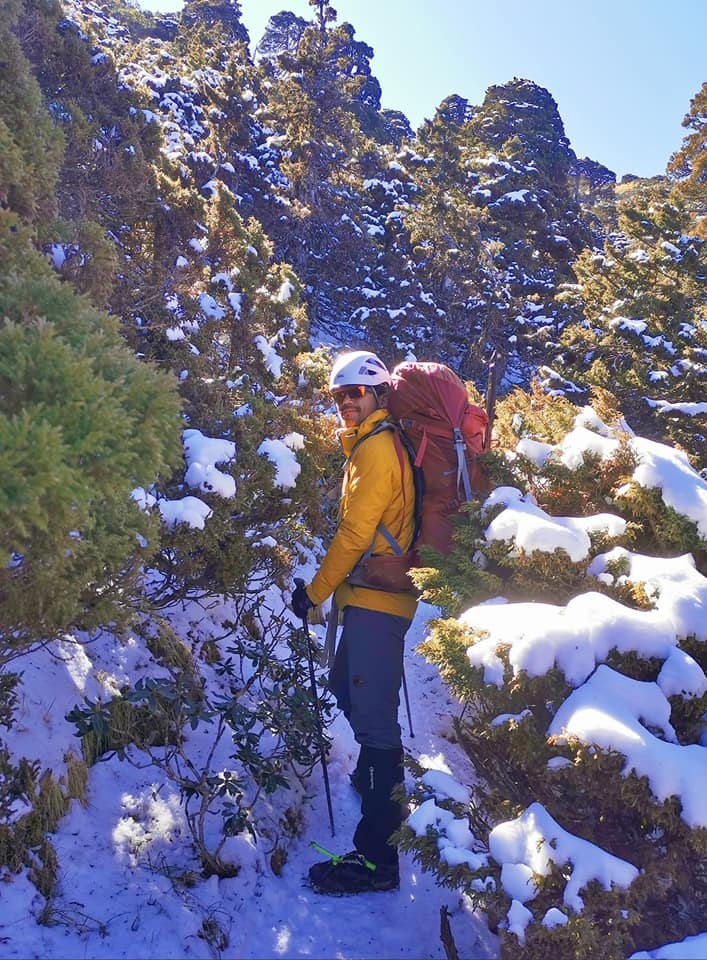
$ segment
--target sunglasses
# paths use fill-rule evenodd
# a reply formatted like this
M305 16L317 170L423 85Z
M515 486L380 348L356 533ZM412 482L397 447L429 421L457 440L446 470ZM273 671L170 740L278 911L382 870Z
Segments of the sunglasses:
M367 388L363 385L354 385L337 389L331 391L331 395L335 403L339 406L347 399L354 400L361 399L365 396Z

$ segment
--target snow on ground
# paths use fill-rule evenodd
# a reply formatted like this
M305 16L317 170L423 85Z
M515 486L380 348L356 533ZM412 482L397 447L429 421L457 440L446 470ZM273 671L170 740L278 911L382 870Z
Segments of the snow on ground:
M12 959L187 957L258 958L442 958L444 951L439 934L440 907L446 906L460 957L496 958L499 944L465 898L437 886L434 874L423 874L409 855L403 855L400 891L334 900L314 894L302 883L310 864L320 857L309 847L312 840L338 853L347 852L358 816L358 800L347 782L357 751L347 722L338 715L331 728L334 740L328 763L337 835L331 838L321 772L275 799L270 833L229 839L229 851L242 868L237 878L203 880L197 872L179 796L154 767L135 768L114 758L91 768L86 808L75 800L52 838L60 869L58 895L47 905L24 874L0 873L0 956ZM502 666L496 644L508 646L511 667L537 677L555 664L575 689L555 719L559 729L624 752L628 766L647 776L658 797L678 794L689 825L704 825L705 742L680 748L669 725L668 695L703 696L705 678L695 661L677 647L679 637L691 634L704 641L707 582L688 555L670 559L645 557L617 547L592 560L588 575L602 581L641 580L656 603L650 611L634 611L591 589L562 606L496 601L470 608L459 619L469 627L489 634L469 648L469 660L484 668L486 683L501 683ZM65 713L85 697L104 699L139 676L160 674L140 643L104 633L85 646L68 636L24 656L18 666L23 673L16 724L3 737L15 757L25 756L62 775L68 751L80 751ZM407 640L407 674L416 736L404 729L405 748L430 770L425 781L446 795L474 784L470 762L453 738L451 720L458 708L433 668L414 652L435 609L421 604ZM527 882L538 839L562 843L572 861L584 866L570 895L588 878L631 873L629 865L577 851L577 839L559 829L538 806L510 823L496 826L496 838L517 837L502 864L502 886L515 899L507 923L521 938L529 916L523 904L533 893ZM492 496L507 507L490 525L486 537L521 541L526 551L564 548L579 559L588 555L588 531L598 526L620 534L619 518L609 514L583 519L549 517L517 489L500 488ZM641 462L632 480L661 490L664 500L694 521L700 531L707 529L707 485L674 450L634 438ZM613 647L666 661L655 684L624 679L602 663ZM563 458L576 458L583 449L610 454L608 430L585 410L561 448ZM469 862L469 829L446 815L443 856L447 862ZM707 956L707 934L634 955L645 960ZM286 805L303 812L301 830L294 842L272 834ZM198 436L198 469L212 481L224 451ZM290 434L268 458L291 467L300 437ZM441 816L432 800L413 815L419 831ZM282 867L273 866L271 855L279 840L289 855ZM176 503L174 522L191 522L184 498ZM541 460L551 453L547 444L526 452ZM565 915L554 909L543 922L554 926ZM662 741L646 729L663 730ZM148 506L150 494L135 491ZM13 816L24 813L18 800Z
M0 876L0 956L9 960L67 960L71 958L150 960L154 958L236 958L250 960L302 958L395 958L421 960L445 957L439 934L441 906L449 908L451 929L461 957L484 959L498 956L497 940L463 897L437 886L433 873L423 873L408 854L402 855L400 891L333 899L315 894L302 883L309 865L321 857L309 845L312 840L335 852L347 852L358 817L358 799L348 782L357 748L345 719L338 714L332 728L334 740L328 764L336 833L332 839L320 768L305 785L303 834L290 845L288 858L278 877L270 866L268 849L240 840L239 854L243 867L237 878L200 880L195 874L178 795L152 768L139 770L115 758L91 767L87 808L75 801L52 837L60 865L60 892L46 914L47 926L36 923L46 903L24 874ZM405 749L428 767L474 783L469 761L451 735L451 717L458 708L433 668L413 652L434 609L422 603L407 639L406 671L415 736L410 738L404 707L400 707ZM70 724L61 722L61 709L81 700L78 686L85 681L73 662L83 663L82 652L63 665L53 650L33 654L31 683L19 712L18 738L44 758L60 761L65 748L79 749ZM88 652L92 660L100 657L95 647Z

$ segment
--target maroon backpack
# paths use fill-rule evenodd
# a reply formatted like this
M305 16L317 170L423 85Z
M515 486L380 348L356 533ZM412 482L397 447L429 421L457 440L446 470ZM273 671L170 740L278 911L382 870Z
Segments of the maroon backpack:
M450 550L454 516L461 504L490 489L490 485L479 461L479 455L489 449L490 443L487 414L481 407L470 403L464 383L448 366L431 362L406 362L398 365L392 372L392 384L388 407L391 416L400 424L416 453L414 464L422 469L424 481L420 532L415 546L427 545L445 554Z
M393 369L388 408L411 459L416 477L416 533L412 544L397 544L384 528L377 529L393 547L396 555L374 556L367 552L349 576L350 584L395 592L413 589L406 571L420 564L417 548L424 544L442 553L448 553L451 547L453 519L461 504L490 489L490 483L478 457L490 448L489 421L484 409L469 402L465 384L448 366L431 362L403 362Z

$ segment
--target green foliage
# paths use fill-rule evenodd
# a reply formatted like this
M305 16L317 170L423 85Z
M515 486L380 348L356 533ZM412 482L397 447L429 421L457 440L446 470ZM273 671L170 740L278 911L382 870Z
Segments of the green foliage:
M158 201L155 177L160 135L157 125L148 121L140 108L146 104L118 78L113 57L122 44L111 45L111 51L92 46L95 15L86 20L84 34L72 20L80 12L73 8L71 20L65 17L61 4L54 0L24 0L16 33L46 103L41 123L48 124L62 145L55 196L50 199L60 219L41 221L37 239L45 246L61 243L64 259L59 273L92 298L94 304L121 317L139 300L139 286L155 278L146 262L146 238L152 235L152 220ZM35 137L34 150L36 158L44 155L43 143Z
M707 543L700 535L695 523L665 504L659 488L648 488L632 483L617 499L617 505L625 515L632 519L632 544L635 548L654 555L692 553L703 570L707 555Z
M426 287L444 312L443 321L437 320L435 332L436 348L456 353L458 369L460 360L467 361L473 357L482 358L487 354L486 340L496 329L487 329L483 340L478 337L480 325L497 328L501 313L487 308L488 300L483 300L483 321L475 316L481 300L480 289L496 280L491 260L482 243L479 212L469 193L469 178L466 168L465 142L462 107L457 98L449 98L441 103L432 120L426 120L417 132L415 171L415 202L406 205L402 219L409 238L410 252ZM463 373L470 378L479 375L478 365L464 365Z
M438 667L441 677L450 688L455 697L462 703L468 703L476 710L482 710L481 696L483 692L483 680L476 669L471 667L466 654L470 641L468 633L456 619L440 619L431 622L429 634L418 649L429 661Z
M421 561L428 564L413 571L413 579L420 590L423 599L442 608L451 615L457 615L472 602L480 602L498 594L502 586L502 582L497 573L487 569L479 562L480 550L487 546L483 534L483 505L476 501L462 505L459 515L455 520L452 551L445 557L426 547L420 549Z
M511 541L487 541L483 532L502 509L501 505L488 509L484 503L473 502L463 506L456 522L451 551L445 557L423 548L423 559L430 565L415 571L414 578L425 598L456 617L469 606L499 595L515 601L533 601L541 593L547 602L565 603L585 587L589 558L573 563L564 550L524 552ZM614 458L604 461L588 456L578 469L573 470L549 458L541 470L523 457L512 463L518 487L527 484L542 509L552 516L582 516L605 510L618 485L624 482L634 459L622 445ZM597 589L608 592L635 606L650 606L640 588L633 584L623 583L616 588L597 583ZM595 533L591 536L592 554L607 551L615 544L615 539L604 533ZM629 534L637 538L642 520L637 514L628 527ZM686 519L675 515L678 521L687 523Z
M263 829L260 799L290 787L292 779L308 775L318 759L323 742L317 716L329 714L332 705L324 694L313 703L309 683L307 637L264 609L264 596L241 602L238 621L223 624L227 630L225 656L210 646L206 667L191 659L185 669L164 660L168 674L165 678L144 678L108 702L86 700L66 716L75 726L87 759L95 760L113 751L122 759L140 766L145 758L178 787L183 799L187 823L206 875L235 876L240 866L221 857L227 838L247 830L256 835ZM208 740L208 749L199 754L193 750L190 729ZM203 671L220 679L220 683L208 685ZM214 841L213 818L222 821Z
M109 238L100 224L90 221L81 221L72 232L72 241L64 247L64 260L59 272L61 277L69 280L77 291L87 295L95 306L106 309L110 303L116 278L119 260L114 241Z
M502 450L513 450L521 437L528 436L540 441L552 444L558 443L571 428L578 410L563 396L551 395L544 391L538 379L534 377L527 391L518 388L497 402L494 423L494 443Z
M0 670L0 726L5 726L9 731L14 721L13 712L18 700L18 696L16 688L20 678L18 674L9 673L4 670Z
M280 259L290 262L308 291L307 299L310 324L326 328L334 311L351 323L351 340L363 339L365 333L354 323L353 312L362 306L361 287L367 283L380 249L378 216L368 202L366 180L377 176L385 162L373 141L364 134L359 118L371 129L370 116L372 108L364 91L370 87L369 48L354 41L351 25L334 26L335 11L329 7L324 30L310 25L303 30L296 48L291 44L269 63L272 76L263 84L266 94L257 116L278 134L274 139L279 157L279 168L284 177L283 192L290 214L273 220L271 233Z
M482 776L468 810L458 809L455 815L467 818L477 838L485 838L494 824L511 819L536 800L567 830L636 865L641 872L628 891L604 891L595 883L582 890L583 912L570 911L568 924L550 929L539 924L548 909L561 904L567 871L556 868L547 876L537 877L538 895L526 904L536 921L529 926L522 946L514 935L502 930L502 955L509 958L558 954L571 942L574 956L596 957L595 927L600 927L607 944L602 955L621 960L638 944L668 942L699 930L706 899L703 862L707 830L689 828L681 816L677 798L657 802L646 778L625 772L625 757L572 740L556 742L546 734L551 718L572 690L557 669L537 678L511 671L503 645L496 650L506 665L502 686L484 682L482 671L470 665L466 651L478 638L456 620L437 620L419 650L440 669L440 674L464 708L454 724L456 738ZM496 865L471 870L451 867L440 861L435 832L419 839L408 829L401 832L403 848L412 851L424 868L436 871L440 883L465 892L488 913L490 922L498 922L505 912ZM683 734L681 741L694 743L704 711L704 697L696 701L679 701L672 717ZM625 675L654 680L661 664L614 652L607 662Z
M545 792L543 785L547 775L546 766L549 756L544 733L553 713L570 692L567 683L558 671L530 679L525 676L513 678L510 670L506 671L503 688L484 682L483 672L469 664L467 652L476 637L454 620L432 621L429 635L419 649L426 658L437 666L443 679L465 710L455 722L456 735L478 770L483 771L488 790L483 784L476 790L477 802L482 796L486 817L493 821L515 815L537 795L534 791ZM515 717L493 727L490 722L501 714Z
M547 735L553 719L573 690L557 666L536 677L522 671L511 657L511 647L499 636L494 652L502 667L492 680L485 667L471 666L470 651L487 636L466 625L463 619L433 619L420 652L434 665L462 707L454 722L454 738L469 756L479 777L470 806L454 813L470 825L481 851L494 825L513 819L538 802L565 830L636 866L640 873L628 889L603 890L596 881L581 889L582 911L566 909L563 894L573 865L554 864L548 875L534 877L538 893L523 904L532 916L522 943L508 928L506 914L511 901L504 892L498 863L450 868L440 855L436 828L419 838L408 827L401 830L401 844L444 885L463 890L501 932L501 955L507 959L567 955L591 958L599 955L621 960L639 946L677 940L701 930L707 894L703 862L707 831L687 824L678 797L657 798L647 777L628 769L625 755L571 738ZM488 510L481 504L466 509L450 556L438 559L435 569L420 571L430 597L455 618L471 605L495 597L562 604L589 589L608 593L617 601L633 609L652 610L655 600L642 584L629 581L621 559L608 565L615 583L608 585L586 577L591 556L609 550L615 542L649 555L674 556L692 551L699 564L705 549L693 523L665 505L660 490L647 490L631 480L637 461L625 435L614 395L597 389L597 406L620 440L611 459L588 456L572 470L550 454L542 466L522 457L509 461L517 485L528 490L551 516L586 516L609 509L629 520L619 540L592 535L590 556L573 564L562 550L526 554L513 542L485 542L483 532L501 506ZM529 397L517 391L499 405L497 428L513 448L519 435L557 445L575 420L567 400L546 397L536 388ZM677 744L697 749L703 735L706 696L671 696L671 716ZM656 683L665 659L612 649L602 660L621 676ZM680 648L705 669L704 643L680 637ZM567 916L565 925L547 927L542 921L552 906ZM425 786L418 784L415 799L425 800ZM484 570L473 570L481 555Z
M102 0L102 6L110 15L120 19L121 24L125 25L132 38L138 39L145 34L154 31L154 17L150 12L142 9L129 0Z
M586 565L585 561L573 562L565 551L559 548L551 552L535 550L530 553L520 550L515 555L510 544L493 543L487 549L489 559L503 571L504 585L503 592L505 596L516 601L533 601L541 591L547 602L565 603L586 584Z
M83 16L84 36L55 0L7 0L1 17L0 112L0 451L0 511L10 563L0 563L2 662L72 621L87 626L116 621L136 605L159 604L220 592L243 603L231 664L213 641L198 663L165 623L144 638L168 678L133 687L84 715L86 756L147 753L182 786L206 870L228 871L202 830L215 809L230 830L248 828L251 798L279 788L287 761L308 768L315 743L303 703L289 702L278 683L303 677L264 646L251 605L273 583L283 584L311 535L325 532L337 497L331 413L325 393L328 355L308 352L309 323L329 341L365 341L393 363L411 351L421 359L444 360L481 385L494 346L505 384L527 383L538 362L544 382L570 377L559 388L584 398L593 386L595 408L612 428L626 414L637 431L673 437L702 466L705 432L678 405L703 400L705 335L701 279L704 273L703 89L684 120L690 135L671 164L671 180L615 182L589 161L577 167L552 95L524 79L492 87L479 108L449 96L411 142L405 118L386 116L369 64L373 53L325 1L311 0L315 24L283 18L281 39L255 67L249 58L237 2L189 0L177 28L119 0L109 0ZM567 692L562 676L515 677L507 665L504 688L489 688L465 656L469 639L452 619L435 623L427 651L466 707L455 734L488 775L469 814L479 834L538 794L558 815L571 806L616 850L639 850L646 871L622 918L606 893L587 890L588 914L552 931L531 927L523 955L625 956L640 912L644 928L671 934L704 907L696 835L683 830L674 804L655 805L644 782L620 777L617 759L584 755L578 745L556 747L571 764L546 777L548 717ZM522 437L556 445L572 425L577 409L561 396L549 396L538 381L498 403L490 471L495 485L516 485L553 515L580 515L609 508L630 520L624 544L648 553L692 551L703 570L705 551L693 525L663 505L659 492L626 485L634 465L626 442L609 462L589 458L575 471L550 458L542 470L527 457L504 458ZM451 615L494 595L564 602L586 584L586 563L571 564L564 553L527 555L482 537L493 514L476 503L460 516L452 554L417 572L426 597ZM238 483L233 500L200 491L213 511L202 531L181 525L158 534L158 516L139 512L128 496L132 487L157 480L159 495L185 496L175 434L185 425L236 443L236 459L223 467ZM229 741L235 777L203 766L179 780L187 729L194 720ZM440 869L442 882L464 886L498 918L504 905L494 865L470 877L460 867ZM304 436L296 487L278 488L262 440ZM701 703L674 698L672 718L681 743L693 743L701 724ZM640 584L591 585L641 610L652 604ZM134 360L117 335L118 326L140 357L179 376L184 423L169 378ZM633 676L652 680L657 663L611 654L608 661ZM56 863L34 824L30 833L42 851L38 883L49 892ZM261 730L274 723L283 736L282 762L262 753ZM41 772L23 770L5 780L29 798ZM63 255L58 284L30 243ZM14 679L3 674L1 723L11 724ZM646 854L646 830L657 822L671 844ZM224 678L221 701L207 693L204 662ZM118 18L118 32L105 38L101 8ZM437 861L435 840L419 839L426 865ZM139 596L138 579L148 567L151 597ZM688 638L682 646L704 665L704 650ZM278 376L265 358L269 350L283 362ZM612 545L595 535L591 555ZM504 933L504 954L519 949ZM499 712L515 718L490 728Z
M480 218L481 232L492 265L480 264L476 276L486 273L488 278L479 292L480 305L488 314L490 342L499 349L503 367L512 382L526 383L573 313L551 299L558 284L575 282L574 259L591 239L569 177L573 157L555 101L548 91L527 80L515 78L509 82L489 87L480 108L470 108L464 132L466 145L463 167L468 179L467 190ZM514 340L509 344L502 331L513 317Z
M222 186L204 206L205 237L202 251L189 251L189 262L178 270L173 295L179 306L171 320L183 337L168 345L158 324L145 328L144 345L179 373L185 420L208 436L231 441L235 446L235 461L220 468L236 480L236 496L228 499L204 489L197 491L212 510L203 531L181 523L164 533L162 549L153 557L152 566L161 576L151 591L151 600L163 604L194 590L233 596L255 591L274 581L284 586L298 539L306 539L305 523L315 530L322 526L320 495L326 465L322 456L331 443L331 420L320 412L320 382L325 378L323 357L304 352L307 319L302 304L300 283L288 264L274 262L273 248L257 220L244 221L237 212L233 195ZM302 437L302 448L296 451L300 471L294 488L276 485L273 465L260 448L264 440ZM186 494L181 473L160 486L160 494L177 499Z
M600 244L605 236L616 229L616 174L601 164L588 158L584 158L573 163L570 173L573 179L582 210L592 232L595 244Z
M213 510L202 531L181 523L163 532L161 550L152 558L152 565L162 578L151 587L151 598L162 605L196 590L200 595L215 592L231 597L256 593L273 582L284 586L301 543L306 543L313 532L324 532L329 519L326 505L335 508L337 478L331 464L332 439L330 418L312 407L311 388L303 387L301 403L276 407L247 380L240 385L238 402L232 395L228 410L248 404L251 413L234 419L227 436L236 442L236 461L221 468L236 479L236 493L233 499L198 490L199 495ZM260 448L264 439L301 435L304 447L295 451L300 470L293 488L276 485L274 466ZM166 495L184 496L184 485L178 481L163 488Z
M583 316L562 332L560 361L571 378L584 385L610 386L633 428L640 434L681 444L702 465L704 457L704 440L698 418L684 415L679 405L699 402L703 394L705 333L702 289L705 267L705 241L696 234L693 211L663 177L638 182L622 198L618 206L618 232L605 242L602 255L588 249L578 257L575 268L579 285L560 295L575 299L575 311Z
M604 458L588 453L584 453L581 465L573 469L551 457L546 462L531 485L532 490L542 508L552 516L585 516L606 511L607 506L613 506L616 493L630 477L637 464L637 457L628 444L628 434L620 435L618 450L609 458Z
M584 899L591 919L583 915L571 915L565 925L549 928L535 923L531 928L521 949L516 937L504 931L501 935L501 957L505 960L521 957L525 960L545 960L548 956L571 957L577 960L595 960L598 956L610 960L624 960L632 948L634 933L638 924L638 916L635 910L627 910L620 896L603 891L596 882L586 889ZM561 889L562 875L555 886ZM548 902L557 902L556 898Z
M690 103L690 109L683 119L682 125L688 131L679 150L672 156L668 165L668 173L677 179L676 193L688 201L694 220L695 233L703 239L707 239L707 232L705 228L704 210L707 199L706 177L705 138L706 133L705 116L707 112L707 83L703 83L700 89Z
M42 772L38 762L30 762L23 758L16 763L0 740L0 867L5 867L13 874L27 867L31 880L43 896L49 899L55 891L59 875L59 864L48 835L55 830L60 820L67 810L72 799L85 803L85 767L70 754L65 757L68 771L57 780L50 769ZM18 808L27 810L18 815Z
M302 291L300 282L288 264L274 262L273 247L262 227L255 219L243 220L235 208L235 196L225 187L221 187L203 210L206 233L200 255L191 254L189 265L180 270L174 286L188 340L196 349L192 358L185 357L183 340L173 364L185 365L192 375L182 386L190 419L210 430L214 402L225 387L224 378L238 382L246 400L251 398L250 383L267 383L272 377L265 360L266 347L270 347L290 361L305 343L306 315L301 301ZM289 377L278 386L285 389L293 387ZM159 353L167 353L163 342ZM210 307L203 307L208 296ZM231 405L236 397L228 397Z
M18 559L0 577L3 605L1 628L7 645L46 636L76 621L90 626L112 618L118 583L137 551L136 536L151 536L151 527L128 497L133 486L150 481L174 464L176 452L177 404L174 389L165 375L134 359L118 337L115 322L97 311L54 278L44 260L31 250L27 237L10 214L0 212L0 253L6 268L0 279L0 394L3 398L0 437L5 466L0 487L0 510L6 546Z
M342 61L348 37L341 27L323 31L309 27L304 33L295 54L281 54L279 66L281 73L270 92L268 110L277 112L278 125L286 138L287 155L283 159L282 170L292 185L296 199L314 212L319 205L320 192L327 194L330 180L344 184L348 177L344 158L357 155L362 144L360 127L353 119L349 108L363 82L363 78L348 74Z
M64 142L61 133L53 124L43 105L39 86L30 71L30 67L10 29L18 10L13 11L14 4L4 10L0 25L0 46L4 52L0 64L0 204L14 211L26 222L40 223L49 219L55 210L54 191L63 154Z

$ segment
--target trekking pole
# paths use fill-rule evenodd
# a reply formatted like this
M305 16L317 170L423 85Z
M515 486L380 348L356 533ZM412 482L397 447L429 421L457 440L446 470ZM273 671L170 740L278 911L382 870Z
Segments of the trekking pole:
M330 786L324 744L323 723L318 699L314 665L308 621L306 612L302 618L302 623L307 643L307 650L311 692L312 696L319 737L320 753L325 791L332 836L335 836L335 830ZM299 587L305 587L304 580L296 578L294 582Z
M410 705L406 680L405 671L403 665L402 678L402 684L407 715L410 734L411 739L415 736L413 729L412 722Z

